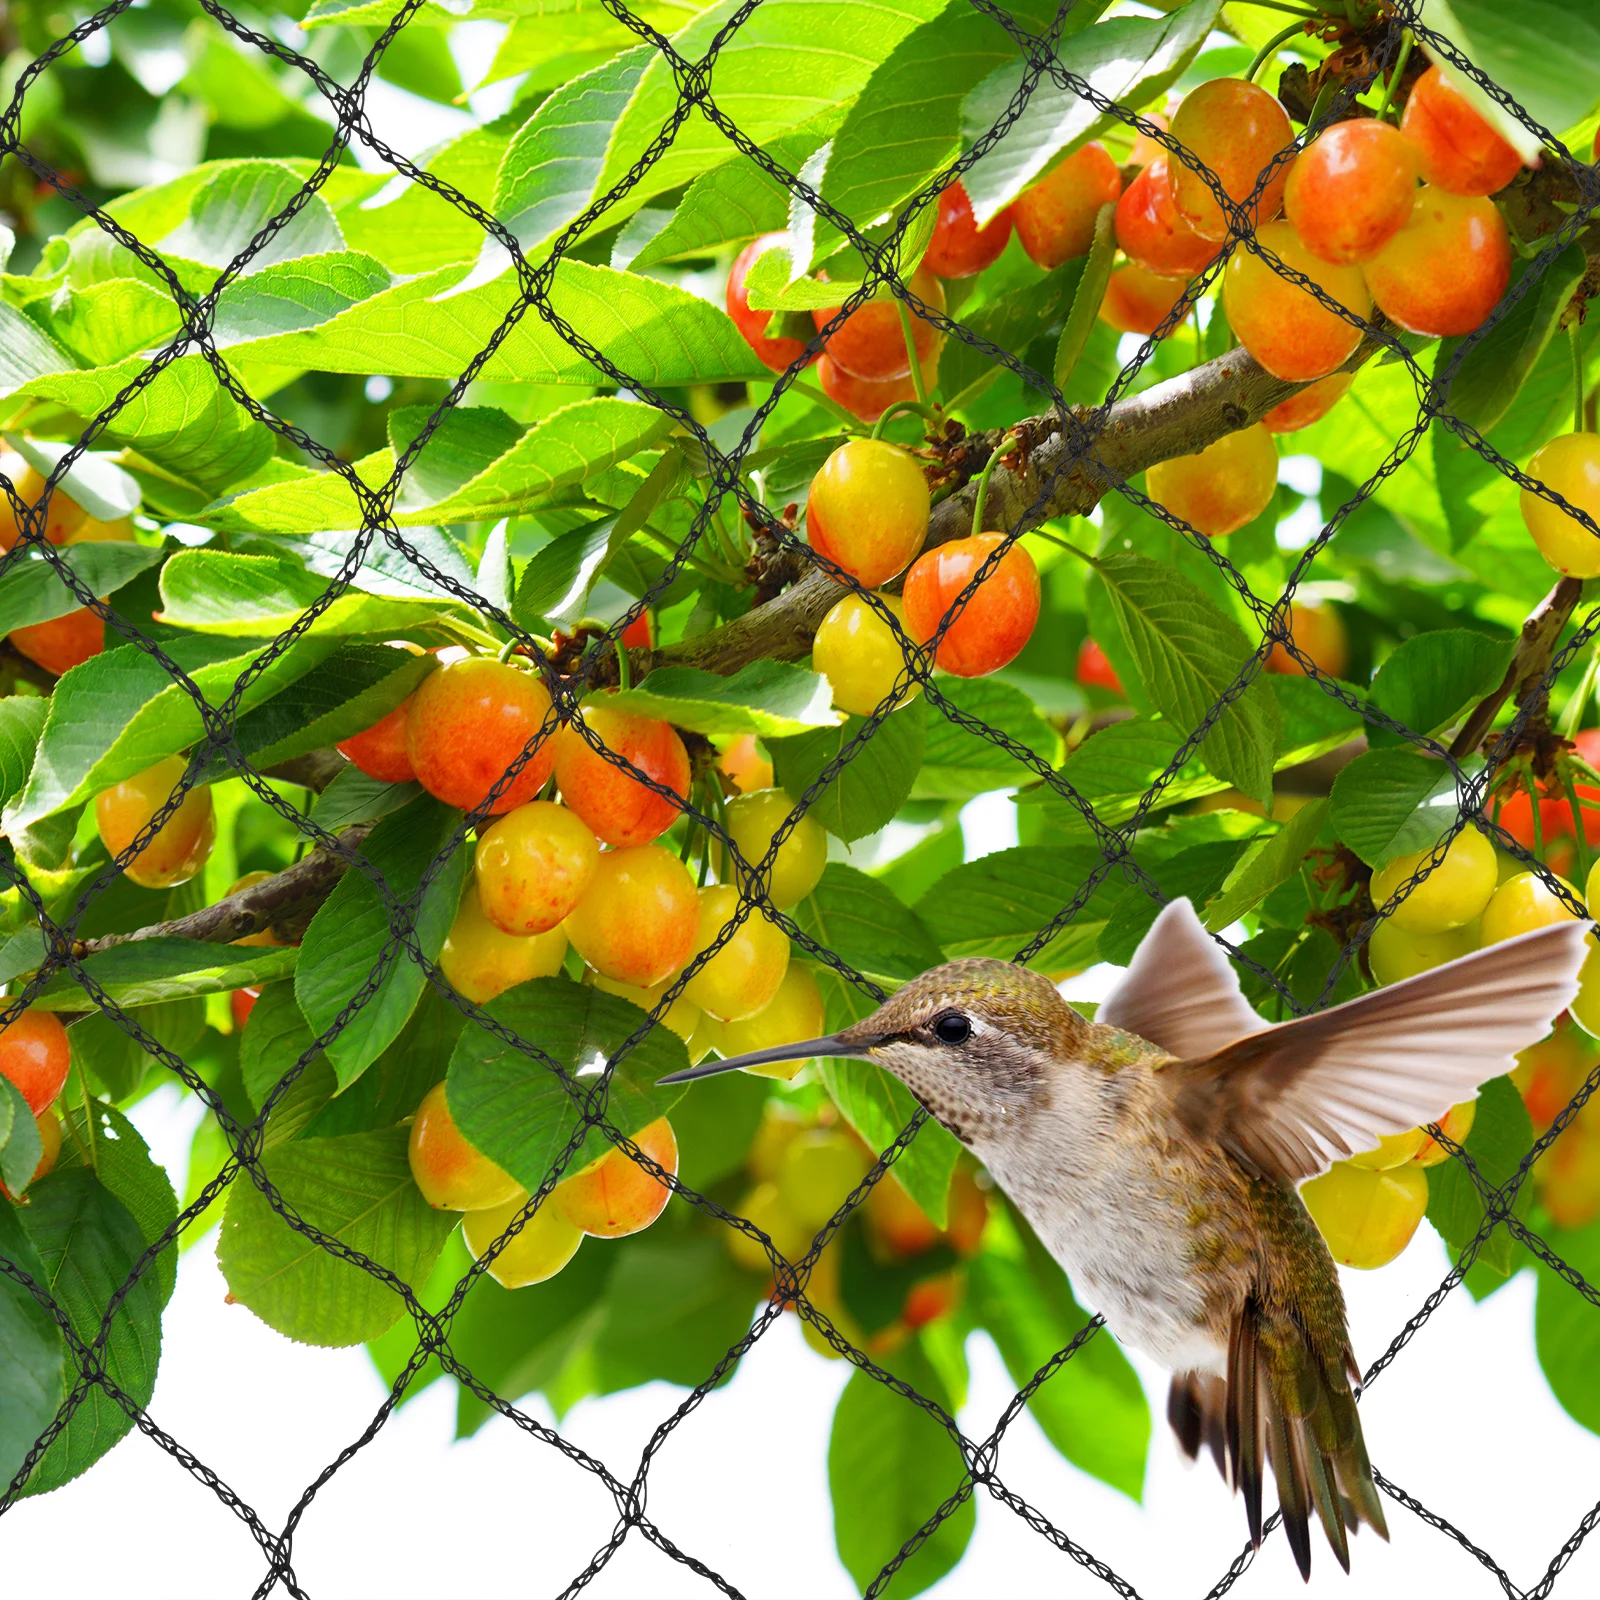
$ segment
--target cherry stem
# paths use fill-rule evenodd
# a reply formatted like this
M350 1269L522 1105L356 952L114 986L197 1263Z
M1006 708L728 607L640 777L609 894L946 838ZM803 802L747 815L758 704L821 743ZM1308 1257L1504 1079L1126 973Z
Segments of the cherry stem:
M1385 83L1384 88L1374 115L1377 120L1382 121L1389 110L1395 93L1402 79L1413 45L1412 36L1408 30L1404 37L1394 67Z
M1558 727L1559 734L1566 740L1573 739L1582 721L1584 713L1600 676L1600 649L1591 654L1583 675L1564 708Z
M1574 431L1580 433L1585 431L1585 392L1583 358L1581 338L1581 325L1575 318L1569 328L1569 339L1573 370L1574 390Z
M1578 882L1586 886L1591 868L1591 859L1582 811L1573 776L1569 765L1563 761L1561 765L1562 782L1571 812L1578 863Z
M917 402L926 406L928 398L916 347L914 329L910 310L904 301L897 297L896 302L910 365L910 371Z
M1532 829L1535 855L1542 861L1544 853L1542 826L1541 801L1530 770L1523 773L1524 784L1530 800Z
M1296 21L1271 38L1259 51L1246 70L1244 76L1247 81L1254 81L1259 71L1264 68L1281 47L1297 35L1304 33L1305 21Z
M1003 436L977 476L973 512L971 533L975 536L983 531L983 518L990 475L1013 439L1013 434L1009 432Z
M631 669L628 648L622 643L620 633L613 646L617 664L618 682L618 690L625 692L631 688Z
M516 651L521 641L513 635L499 646L496 657L497 661L505 664Z
M878 419L871 432L871 439L879 439L889 421L896 416L905 412L914 412L931 422L937 420L938 413L935 407L916 400L901 400L893 403L886 408Z

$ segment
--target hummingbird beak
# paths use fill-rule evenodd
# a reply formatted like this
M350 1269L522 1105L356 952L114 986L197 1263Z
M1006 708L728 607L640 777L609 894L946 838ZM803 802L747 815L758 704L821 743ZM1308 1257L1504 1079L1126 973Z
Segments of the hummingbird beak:
M752 1066L809 1059L818 1057L869 1058L874 1045L880 1036L864 1039L851 1039L841 1033L769 1048L726 1059L711 1061L659 1079L660 1084L679 1084Z

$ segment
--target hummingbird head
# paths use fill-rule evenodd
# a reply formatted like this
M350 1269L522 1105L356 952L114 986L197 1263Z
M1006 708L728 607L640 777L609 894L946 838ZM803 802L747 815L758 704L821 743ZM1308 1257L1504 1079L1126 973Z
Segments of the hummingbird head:
M871 1015L836 1034L706 1064L662 1081L682 1081L760 1063L828 1056L872 1060L899 1078L935 1117L967 1144L981 1143L1048 1098L1065 1064L1079 1058L1089 1025L1063 1001L1048 978L1019 965L992 959L965 959L934 967L900 989Z

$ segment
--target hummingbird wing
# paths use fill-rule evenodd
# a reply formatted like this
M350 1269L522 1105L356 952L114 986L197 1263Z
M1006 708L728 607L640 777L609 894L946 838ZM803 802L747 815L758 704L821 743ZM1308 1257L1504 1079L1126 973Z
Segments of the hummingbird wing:
M1516 1053L1542 1038L1577 993L1579 971L1593 946L1589 923L1569 921L1513 938L1327 1010L1249 1034L1206 1057L1172 1064L1174 1113L1192 1134L1213 1139L1252 1170L1296 1182L1322 1172L1334 1160L1375 1146L1380 1137L1436 1121L1454 1104L1473 1097L1480 1083L1511 1070Z
M1141 942L1122 981L1096 1012L1096 1021L1137 1035L1183 1061L1208 1056L1265 1024L1244 998L1237 978L1224 953L1200 921L1187 898L1169 902Z

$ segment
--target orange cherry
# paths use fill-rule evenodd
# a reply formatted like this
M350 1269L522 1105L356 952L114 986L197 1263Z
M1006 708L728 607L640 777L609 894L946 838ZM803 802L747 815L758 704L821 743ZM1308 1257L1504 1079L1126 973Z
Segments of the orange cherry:
M1323 260L1338 265L1354 265L1371 258L1410 218L1418 176L1416 148L1389 124L1365 118L1338 123L1321 134L1294 162L1285 190L1284 211L1308 249Z
M1077 659L1076 676L1081 685L1103 688L1119 696L1124 696L1125 692L1112 664L1102 648L1093 638L1086 636L1080 647Z
M935 225L922 265L942 279L962 279L975 275L991 264L1004 250L1012 232L1012 217L1010 207L1003 210L982 228L977 225L966 189L959 178L940 194Z
M147 888L169 888L185 882L202 869L216 837L212 795L208 786L192 786L157 832L122 870L130 881ZM122 855L157 812L164 807L186 772L186 761L173 755L101 792L94 801L98 834L113 858Z
M1018 237L1028 255L1038 265L1048 270L1089 253L1093 241L1096 218L1103 205L1117 202L1122 190L1121 172L1103 145L1093 141L1081 147L1020 195L1011 208Z
M672 1190L619 1146L614 1148L554 1188L547 1204L581 1232L600 1238L616 1238L634 1234L651 1225L666 1207ZM633 1142L664 1171L676 1177L678 1166L678 1148L671 1124L663 1116L633 1136Z
M635 617L622 631L618 642L626 649L644 649L653 648L655 643L655 630L653 615L647 610Z
M1343 619L1335 608L1312 601L1291 602L1290 615L1290 634L1296 646L1322 672L1335 678L1343 676L1349 665L1349 638ZM1281 674L1304 674L1305 669L1281 642L1275 642L1266 665L1266 671Z
M935 665L960 677L974 677L989 674L1012 661L1030 639L1040 611L1041 591L1037 568L1029 552L1019 543L1012 545L977 587L938 645ZM948 542L922 555L908 573L903 592L906 621L911 636L924 644L934 636L946 613L1005 539L1000 533L991 531Z
M1149 468L1145 479L1150 498L1206 537L1219 538L1247 525L1268 508L1276 493L1278 458L1272 435L1260 424L1227 435L1196 454L1178 457Z
M1132 262L1151 273L1186 281L1205 269L1216 255L1216 243L1201 237L1175 205L1168 157L1162 152L1144 168L1122 194L1115 212L1116 242Z
M53 1013L29 1007L0 1028L0 1075L10 1080L19 1091L36 1118L54 1102L64 1085L70 1064L70 1051L65 1027Z
M595 751L576 725L562 729L557 742L555 772L558 788L567 806L605 843L622 848L649 843L667 830L680 813L680 807ZM668 723L607 706L603 701L591 701L580 709L580 720L609 750L641 774L686 799L690 780L690 761L681 738Z
M378 781L392 783L411 782L416 775L407 751L407 726L412 697L408 698L370 727L338 744L336 748L364 774Z
M85 607L47 621L14 629L9 635L10 642L23 655L54 675L59 676L99 654L103 650L104 626L99 615Z
M611 978L640 988L652 988L683 968L693 952L699 928L699 897L694 880L677 856L655 844L601 852L591 883L563 925L579 955L591 966Z
M231 991L228 996L230 1015L236 1032L244 1028L259 998L261 992L259 987L251 986Z
M765 331L774 315L773 311L752 309L749 304L747 278L751 268L759 257L774 246L787 246L790 242L787 233L775 232L760 236L744 248L734 262L726 284L725 303L728 314L762 363L774 371L783 371L804 356L806 346L803 341L789 337L768 338Z
M443 667L426 678L411 697L406 730L406 751L418 781L441 801L471 811L482 807L494 786L544 728L552 706L548 692L535 672L487 657L469 657ZM553 770L555 755L554 731L548 729L513 781L503 787L489 811L499 815L535 798Z
M7 449L0 449L0 474L10 481L13 492L27 506L31 507L37 504L44 491L46 481L21 454ZM83 524L88 514L59 487L52 494L46 520L45 535L47 542L56 545L67 543ZM0 487L0 551L9 550L19 537L19 528L10 497Z
M834 364L852 376L877 382L909 376L910 366L896 297L886 296L863 303L828 336L824 350ZM909 287L921 302L942 313L946 301L940 280L925 266L914 272ZM938 329L913 310L913 342L920 362L937 343ZM840 307L812 312L816 328L823 331L838 315Z
M858 378L844 371L824 352L816 364L816 374L819 385L825 395L863 422L874 423L891 404L916 399L916 386L910 375L879 382Z
M1262 425L1274 434L1298 431L1320 420L1348 390L1353 380L1353 373L1335 372L1307 386L1271 410L1262 418Z
M1430 66L1413 86L1401 121L1400 132L1412 147L1426 183L1459 195L1484 197L1495 193L1511 182L1522 166L1521 156L1490 125L1437 65Z
M964 1276L958 1269L951 1270L917 1282L908 1289L900 1317L909 1329L918 1329L953 1312L961 1301Z
M513 987L541 977L553 977L561 971L567 947L566 934L558 927L530 936L507 933L483 915L478 888L468 888L439 954L438 967L459 994L481 1006Z
M717 1021L740 1021L763 1011L778 993L790 961L790 944L786 935L753 908L685 985L684 995ZM712 885L699 890L695 955L710 948L735 920L740 908L740 893L733 885Z
M524 937L555 929L574 908L595 874L600 849L589 826L570 809L545 801L533 801L501 816L480 834L474 860L479 899L485 916L506 933Z
M876 588L901 573L924 545L930 511L930 494L921 464L907 452L884 440L856 439L833 451L811 481L806 510L807 533L811 546L866 587Z
M427 1202L437 1209L464 1211L482 1210L505 1205L522 1192L522 1186L472 1145L458 1129L448 1106L444 1082L431 1087L418 1107L410 1131L408 1154L413 1177Z
M1184 293L1186 286L1185 280L1157 275L1136 264L1129 263L1114 270L1110 275L1098 314L1101 319L1120 333L1131 333L1146 337L1153 335L1170 314Z
M1334 372L1356 349L1371 309L1371 297L1359 267L1331 265L1311 252L1288 220L1266 223L1257 230L1257 240L1286 266L1302 274L1351 314L1352 321L1327 308L1306 290L1281 275L1276 266L1250 250L1240 248L1229 261L1224 280L1223 300L1230 327L1255 360L1275 376L1291 381L1318 380Z
M1428 184L1417 190L1410 221L1362 268L1374 302L1388 317L1410 331L1431 336L1465 335L1479 327L1498 303L1510 280L1511 250L1505 222L1492 202L1482 197L1464 197Z
M747 734L736 738L723 750L718 760L718 768L730 781L737 793L751 793L771 787L773 783L773 769L771 761L764 755L755 736Z
M1287 114L1276 98L1256 84L1237 78L1217 78L1199 86L1186 96L1173 117L1171 134L1200 161L1236 205L1244 203L1274 158L1292 144L1294 135ZM1178 209L1202 237L1216 241L1225 238L1229 224L1207 181L1182 162L1174 162L1174 198ZM1279 212L1288 175L1285 166L1279 166L1247 219L1254 225L1272 218Z

